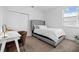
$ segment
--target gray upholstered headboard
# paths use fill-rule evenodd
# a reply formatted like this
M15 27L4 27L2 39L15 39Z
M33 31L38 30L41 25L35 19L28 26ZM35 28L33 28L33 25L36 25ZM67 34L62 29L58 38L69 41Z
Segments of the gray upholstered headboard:
M33 31L34 30L33 26L36 25L45 25L45 21L41 20L31 20L31 30Z

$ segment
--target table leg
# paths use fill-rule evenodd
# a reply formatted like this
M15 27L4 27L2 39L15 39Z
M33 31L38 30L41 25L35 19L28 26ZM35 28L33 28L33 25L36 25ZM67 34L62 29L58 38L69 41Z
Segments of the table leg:
M3 42L1 48L1 52L4 52L5 47L6 43L7 42Z
M16 48L17 46L17 51L20 52L18 41L19 40L15 40Z

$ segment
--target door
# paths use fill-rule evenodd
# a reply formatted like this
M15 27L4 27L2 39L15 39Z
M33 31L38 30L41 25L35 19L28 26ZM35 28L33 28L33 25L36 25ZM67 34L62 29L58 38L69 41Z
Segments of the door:
M28 26L28 15L21 14L19 11L18 13L16 12L7 11L6 19L5 24L10 28L17 31L27 31L27 35L29 31L27 30L29 29Z

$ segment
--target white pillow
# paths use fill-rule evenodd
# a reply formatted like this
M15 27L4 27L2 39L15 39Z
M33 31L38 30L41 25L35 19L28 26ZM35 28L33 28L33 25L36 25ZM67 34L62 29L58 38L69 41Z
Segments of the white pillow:
M34 25L34 29L44 29L48 27L45 25Z
M34 29L39 29L39 26L38 25L34 25Z
M38 25L39 29L46 29L48 27L45 25Z

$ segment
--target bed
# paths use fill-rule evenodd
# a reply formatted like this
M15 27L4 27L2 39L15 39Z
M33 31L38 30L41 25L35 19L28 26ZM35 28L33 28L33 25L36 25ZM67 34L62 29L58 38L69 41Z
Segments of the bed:
M31 20L31 31L32 31L32 36L35 37L49 44L53 45L55 48L61 41L64 40L65 37L65 34L63 30L58 28L48 28L48 27L46 27L46 25L45 25L45 21L42 20ZM41 27L39 28L39 27ZM41 29L40 29L41 28Z

